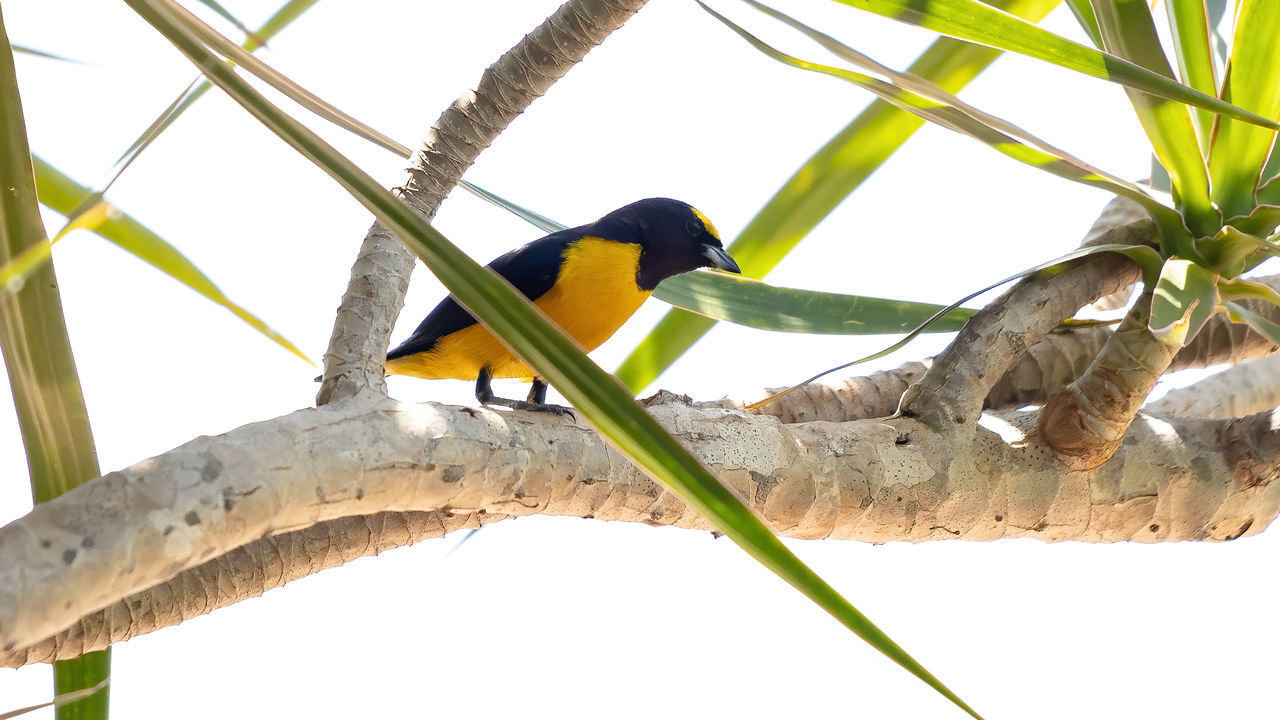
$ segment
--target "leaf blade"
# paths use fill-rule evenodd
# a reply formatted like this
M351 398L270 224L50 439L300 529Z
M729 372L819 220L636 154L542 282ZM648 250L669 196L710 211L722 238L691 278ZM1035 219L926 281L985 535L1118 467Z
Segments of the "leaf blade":
M557 388L613 442L646 471L664 482L755 558L824 608L844 625L974 716L978 715L791 553L754 514L644 411L613 377L596 367L569 338L556 330L528 300L466 256L425 221L310 131L270 104L221 62L210 62L212 56L178 23L167 0L125 0L128 4L260 121L333 178L405 242L428 264L455 297Z
M1266 117L1280 117L1280 46L1275 37L1275 18L1280 17L1280 0L1241 0L1223 90L1223 96ZM1248 214L1255 203L1255 191L1261 181L1260 176L1275 137L1274 131L1223 117L1218 122L1209 159L1214 198L1226 216Z
M739 263L745 277L762 279L852 192L922 126L925 121L878 98L804 162L754 216L727 249ZM675 308L667 312L614 372L634 393L643 390L713 327L714 320ZM943 37L931 44L908 70L950 92L958 92L1002 53L996 49ZM1002 0L994 4L1037 22L1062 0Z
M975 0L931 0L926 5L914 0L834 0L843 4L952 37L983 44L1035 58L1094 77L1118 83L1153 94L1274 129L1280 125L1215 97L1196 91L1122 59L1084 46L1042 29L1008 13Z
M938 305L823 292L775 286L755 280L713 272L695 272L667 279L658 285L653 296L678 308L714 319L774 332L852 335L890 334L909 331L943 308ZM958 309L945 315L930 328L930 332L958 331L976 310Z

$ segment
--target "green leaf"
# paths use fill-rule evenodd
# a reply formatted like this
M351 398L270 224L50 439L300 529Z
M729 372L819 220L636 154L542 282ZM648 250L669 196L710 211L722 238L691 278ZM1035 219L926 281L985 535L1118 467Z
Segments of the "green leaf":
M1239 279L1224 281L1218 282L1218 290L1221 301L1226 302L1245 300L1259 300L1273 305L1280 306L1280 293L1268 285L1260 282Z
M1174 42L1174 47L1183 83L1205 94L1216 95L1218 88L1211 45L1213 32L1210 28L1205 0L1166 0L1166 10ZM1194 115L1201 148L1208 148L1215 115L1202 108L1195 108Z
M1084 46L1044 30L1013 15L975 0L930 0L926 3L915 0L836 0L843 4L953 37L983 44L1035 58L1094 77L1104 79L1153 94L1275 129L1280 125L1216 98L1194 90L1115 56Z
M638 405L624 387L588 359L575 342L554 328L524 297L461 252L431 226L323 140L270 103L228 67L214 58L187 27L180 26L171 0L125 0L129 5L256 118L323 170L412 248L449 290L470 311L563 394L605 436L652 476L659 479L755 558L824 608L844 625L977 718L976 714L795 556L751 511Z
M1093 43L1096 48L1103 48L1103 41L1097 17L1091 5L1089 0L1068 0L1067 4L1078 22Z
M257 58L248 51L227 39L193 14L177 6L183 21L188 23L198 38L229 61L240 66L316 115L355 135L404 158L409 158L412 153L407 147L366 124L298 84ZM547 232L553 232L564 229L562 225L513 203L465 180L460 180L459 184L482 199L507 210ZM167 126L162 120L167 116L163 115L147 131L156 136ZM122 157L123 166L118 163L121 173L134 156ZM184 101L180 97L169 110L173 111ZM145 147L154 137L149 137L140 147Z
M1229 219L1226 224L1234 227L1240 231L1261 237L1266 237L1275 232L1280 225L1280 205L1259 204L1246 216L1238 216Z
M166 108L117 160L112 169L108 182L97 191L101 194L105 192L135 159L143 151L212 86L198 77ZM263 45L313 6L319 0L289 0L255 32L249 32L243 47L247 50L252 51Z
M53 266L45 263L34 275L36 281L14 293L0 293L0 353L4 360L28 464L33 500L42 503L100 474L93 437L70 343ZM0 189L0 266L34 245L45 244L45 230L41 220L24 118L13 59L2 17L0 19ZM55 693L62 694L100 685L109 675L109 653L105 651L54 664ZM108 715L108 692L101 691L57 708L58 720L104 720Z
M1049 271L1065 263L1100 253L1113 252L1125 255L1142 267L1146 283L1159 271L1162 259L1157 251L1149 246L1139 245L1101 244L1084 247L1055 259L1024 270L971 293L938 311L894 344L880 351L823 371L795 385L747 406L751 410L758 409L828 374L884 357L895 352L926 331L936 322L949 315L963 304L983 293L1007 283L1038 272Z
M1234 36L1223 88L1223 98L1268 118L1280 117L1280 45L1276 35L1280 25L1280 0L1239 0ZM1248 214L1255 202L1255 191L1260 183L1260 175L1275 137L1274 128L1269 130L1223 117L1218 120L1209 161L1214 200L1226 216Z
M815 152L759 211L727 249L738 262L745 277L763 278L822 220L902 145L925 121L882 100L875 100L837 135ZM715 321L689 312L675 310L669 311L617 369L616 376L635 392L643 390L711 328ZM1001 54L999 50L947 38L939 38L910 66L909 71L950 92L957 92ZM1061 0L1002 0L995 4L1037 22Z
M670 278L657 285L654 296L679 308L718 320L723 320L767 331L822 334L867 335L907 332L943 308L937 305L772 286L761 281L715 272L694 272ZM976 310L958 309L940 318L931 328L930 332L958 331Z
M1213 238L1202 238L1197 241L1196 246L1207 264L1209 269L1227 278L1234 278L1249 268L1248 259L1256 253L1261 253L1266 257L1274 256L1276 247L1256 236L1229 225L1220 230Z
M1280 176L1276 176L1261 186L1258 191L1256 197L1256 201L1260 205L1280 206Z
M773 59L799 69L832 76L863 88L906 111L959 133L969 136L1014 159L1063 178L1120 195L1139 203L1155 220L1161 231L1162 240L1176 247L1190 243L1181 215L1134 185L1085 163L1006 122L974 108L938 88L913 90L890 84L864 74L800 59L779 51L704 4L695 0L707 12L738 34L759 51ZM843 48L850 57L859 55L834 40L775 11L768 12L823 43L828 49ZM916 77L909 83L915 88L926 82Z
M1217 291L1217 275L1191 261L1178 258L1171 258L1165 262L1154 288L1151 311L1148 328L1156 338L1168 345L1182 347L1189 343L1216 311L1219 303Z
M173 246L129 215L118 213L103 215L101 222L90 228L96 233L231 312L256 330L307 362L313 364L297 347L248 310L230 300L213 282ZM39 158L34 158L39 199L53 210L66 214L81 206L93 193ZM18 263L0 263L0 296L25 282L25 275L49 259L50 242L41 242L28 250Z
M1274 343L1280 344L1280 326L1271 320L1234 302L1226 302L1224 306L1230 320L1236 323L1245 324Z
M1212 234L1221 226L1221 217L1211 205L1207 171L1189 109L1184 105L1127 87L1126 92L1162 166L1168 171L1175 202L1183 211L1189 226L1197 237ZM1171 80L1173 75L1156 32L1153 20L1145 0L1094 0L1093 6L1099 22L1106 50Z

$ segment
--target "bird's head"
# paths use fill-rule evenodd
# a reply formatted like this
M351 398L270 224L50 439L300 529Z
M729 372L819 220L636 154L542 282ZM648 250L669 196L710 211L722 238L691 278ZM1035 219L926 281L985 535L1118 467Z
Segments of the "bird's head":
M650 198L635 202L612 212L597 221L602 236L622 239L639 244L642 250L636 275L637 286L645 290L653 290L663 279L699 268L715 268L740 274L740 268L724 249L716 229L705 216L687 203L667 198Z

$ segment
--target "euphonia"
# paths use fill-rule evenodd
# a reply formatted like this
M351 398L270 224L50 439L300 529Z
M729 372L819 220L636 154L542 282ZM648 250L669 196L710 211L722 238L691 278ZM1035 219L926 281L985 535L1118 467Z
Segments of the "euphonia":
M616 209L591 223L553 233L497 258L487 266L519 290L587 351L593 350L615 333L665 278L707 266L739 274L739 267L724 249L716 229L702 213L684 202L666 198L649 198ZM476 398L483 404L494 404L519 409L566 412L565 408L545 403L547 383L497 339L450 295L431 311L408 339L387 354L386 372L432 379L452 378L476 381ZM518 378L533 382L526 402L493 396L491 378Z

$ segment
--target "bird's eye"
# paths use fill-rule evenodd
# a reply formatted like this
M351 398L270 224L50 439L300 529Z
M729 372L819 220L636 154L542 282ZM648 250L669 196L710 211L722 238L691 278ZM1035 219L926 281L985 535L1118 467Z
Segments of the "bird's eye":
M701 235L705 232L705 228L702 222L695 218L690 218L685 225L686 229L690 234L692 236L697 237Z

